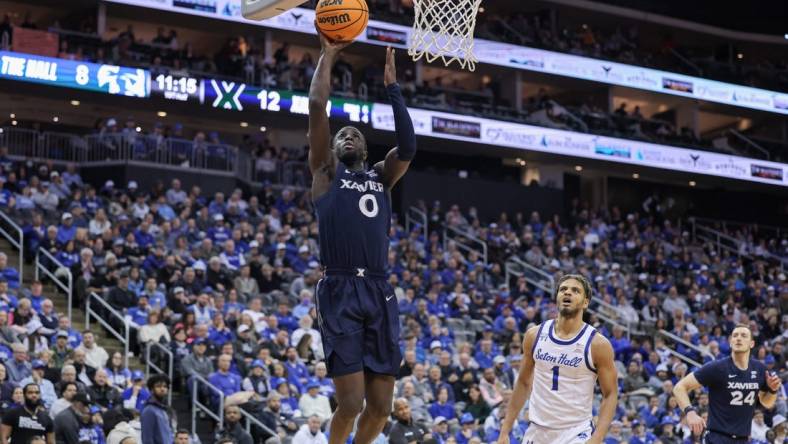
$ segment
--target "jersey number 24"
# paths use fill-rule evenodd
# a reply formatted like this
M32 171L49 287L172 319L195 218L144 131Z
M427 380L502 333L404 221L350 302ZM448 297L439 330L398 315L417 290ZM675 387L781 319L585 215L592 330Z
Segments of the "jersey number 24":
M754 405L755 401L755 391L750 391L745 398L742 391L731 391L731 398L730 405L735 405L740 406L744 404Z

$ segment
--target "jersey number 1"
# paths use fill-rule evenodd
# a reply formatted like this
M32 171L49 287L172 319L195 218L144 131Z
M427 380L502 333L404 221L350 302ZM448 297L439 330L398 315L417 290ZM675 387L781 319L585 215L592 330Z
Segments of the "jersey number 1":
M374 218L378 214L379 210L378 205L376 198L374 194L365 194L360 197L359 202L359 208L362 213L366 216L370 218Z
M552 369L553 373L552 386L551 390L553 391L557 391L558 389L559 368L559 366L554 366Z

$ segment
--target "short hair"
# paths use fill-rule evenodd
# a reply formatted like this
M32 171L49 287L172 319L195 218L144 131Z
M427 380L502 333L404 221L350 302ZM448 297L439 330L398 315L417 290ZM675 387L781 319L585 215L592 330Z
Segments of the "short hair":
M28 391L28 388L32 386L40 389L38 383L30 382L23 387L23 394L25 394L26 395Z
M169 377L164 374L155 374L150 376L147 382L147 387L152 392L156 385L163 383L169 387L171 383Z
M178 435L185 434L190 436L190 432L186 429L181 428L180 430L179 428L175 434L176 436Z
M737 323L731 331L730 335L732 335L735 330L739 328L743 328L747 330L748 330L751 339L754 339L752 330L748 324L741 323Z
M566 274L561 277L558 281L555 287L555 293L553 296L554 298L558 296L558 292L560 287L562 283L570 279L574 279L581 283L581 285L585 293L585 298L590 299L592 295L591 292L591 284L587 278L579 274Z

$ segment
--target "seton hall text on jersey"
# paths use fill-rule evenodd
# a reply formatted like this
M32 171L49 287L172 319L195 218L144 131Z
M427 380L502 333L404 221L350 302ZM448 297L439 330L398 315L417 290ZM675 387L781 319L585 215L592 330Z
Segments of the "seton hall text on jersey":
M745 383L741 382L734 382L728 381L727 386L728 389L749 390L757 390L759 387L759 383L755 382L749 382Z
M340 189L353 189L359 192L364 193L370 191L383 192L383 184L379 182L368 180L362 183L355 182L351 180L344 179L340 179L341 183Z
M537 349L535 356L535 359L555 364L563 365L571 367L578 368L583 360L583 357L576 357L569 359L565 353L558 356L552 355L548 352L544 351L543 353L541 349Z

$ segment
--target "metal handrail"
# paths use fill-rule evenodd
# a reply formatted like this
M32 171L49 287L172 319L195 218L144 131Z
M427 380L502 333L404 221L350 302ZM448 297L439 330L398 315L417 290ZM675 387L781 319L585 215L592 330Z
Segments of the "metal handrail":
M240 412L242 417L243 417L247 420L245 428L246 432L251 434L251 430L252 424L260 428L265 432L272 436L276 436L279 434L272 430L255 417L250 413L239 407Z
M536 287L550 294L554 294L555 282L554 277L548 273L530 264L516 256L511 256L505 264L505 270L507 275L524 276L527 282ZM514 265L539 276L542 280L533 279L524 272L515 270Z
M72 304L73 276L71 270L66 267L46 250L46 249L40 247L36 254L34 273L34 278L39 281L39 273L41 272L50 279L55 285L66 293L67 297L67 316L70 322L72 319ZM41 260L40 255L42 254L51 261L60 269L65 269L67 273L67 284L65 284L57 278L55 274L45 267Z
M694 367L698 368L702 367L702 364L668 347L665 347L669 354L670 354L689 364L693 365Z
M719 254L721 248L727 250L738 256L744 256L750 259L754 259L756 257L747 250L747 242L733 237L713 228L699 224L695 218L691 218L692 229L693 237L709 242L715 243ZM783 271L788 267L788 258L782 257L769 252L765 252L765 257L780 263L780 270ZM729 245L722 241L726 241L733 245Z
M758 229L758 231L770 230L774 232L778 238L783 233L788 232L788 227L783 227L758 223L728 220L715 219L693 216L691 219L698 223L721 224L723 228L727 230L729 225L735 227L748 228L751 226Z
M119 341L124 344L124 367L128 367L129 343L129 332L131 328L134 328L124 316L94 292L91 292L88 296L86 303L85 320L86 330L90 330L90 319L91 315ZM90 307L93 300L97 301L100 305L104 307L111 316L119 320L125 326L124 333L120 333L105 320L101 317L101 313L96 312Z
M618 324L623 326L627 332L627 336L629 339L631 332L632 328L631 321L626 320L626 327L621 323L622 319L621 310L620 308L609 303L604 300L598 296L592 294L591 301L605 308L614 312L618 318ZM599 315L599 311L594 311Z
M443 224L443 245L444 251L448 249L448 245L449 241L454 242L457 247L462 249L467 252L473 251L477 253L481 254L485 267L488 263L488 256L487 243L469 232L461 230L460 229ZM477 249L467 245L458 238L463 237L468 241L472 243L475 243L481 246L481 252ZM450 232L457 235L454 237L449 237Z
M22 284L24 277L23 269L24 263L24 236L22 228L16 223L4 212L0 210L0 217L13 228L14 231L18 234L18 238L14 238L14 236L0 225L0 232L8 241L12 246L18 249L19 253L19 270L20 285Z
M729 129L728 132L751 147L765 155L767 160L770 160L771 156L769 151L750 139L734 129Z
M628 326L622 324L616 320L594 309L589 307L586 311L595 315L602 320L614 326L620 327L625 331L627 339L631 339L632 332Z
M709 351L705 350L683 339L678 336L663 329L659 329L658 333L672 340L672 341L680 343L691 349L695 350L697 352L702 356L707 356L714 359L714 355L712 355Z
M429 238L428 227L428 218L426 212L425 212L418 208L411 205L407 210L405 214L405 229L409 234L411 230L411 226L417 222L422 224L425 242L425 245ZM414 221L414 219L418 219L418 221Z
M159 373L166 374L171 382L173 379L174 359L172 351L157 342L147 342L145 352L145 368L146 380L150 375L151 367ZM156 347L163 351L168 356L168 369L166 372L151 361L151 347ZM172 390L168 390L168 406L171 406L172 402Z
M219 429L223 429L223 414L225 397L223 392L197 373L191 375L193 384L192 397L192 412L191 410L192 435L196 435L196 425L197 409L201 410L216 421ZM218 415L207 406L199 401L198 390L198 385L200 383L219 395L219 413Z

